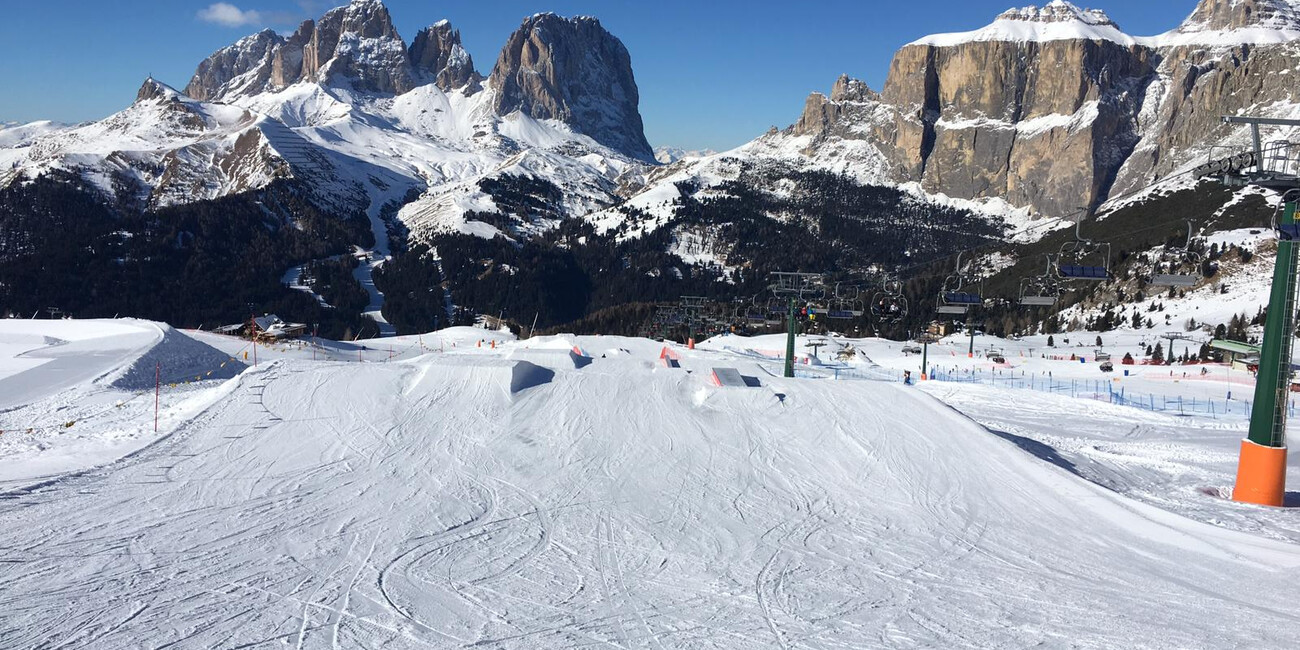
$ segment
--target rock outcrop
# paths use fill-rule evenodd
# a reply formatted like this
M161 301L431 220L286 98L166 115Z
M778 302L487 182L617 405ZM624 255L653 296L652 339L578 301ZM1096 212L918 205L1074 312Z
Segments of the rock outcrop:
M460 33L444 20L420 31L413 40L409 52L409 57L417 73L425 74L431 76L438 87L444 90L450 90L469 87L473 91L479 87L482 78L474 68L472 59L461 43Z
M837 81L829 98L816 92L807 99L802 115L784 134L812 137L804 153L814 158L838 155L841 141L862 141L878 148L885 182L916 182L927 191L972 199L997 197L1040 213L1062 216L1082 206L1093 208L1113 197L1180 170L1233 132L1218 117L1243 110L1286 112L1298 107L1285 80L1300 65L1300 11L1293 0L1203 0L1180 28L1153 38L1128 37L1103 13L1056 0L1045 6L1010 10L979 31L930 36L903 47L894 57L885 86L879 95L846 76Z
M394 27L387 9L380 0L353 0L349 5L331 10L318 21L307 20L287 39L267 30L222 49L203 62L185 90L188 96L203 100L221 100L281 89L303 80L351 88L360 92L398 94L414 89L417 83L405 43Z
M1300 10L1290 0L1202 0L1179 28L1178 32L1239 30L1250 28L1279 29L1293 29L1300 25Z
M1064 214L1080 206L1093 207L1103 201L1115 172L1138 142L1136 115L1154 69L1149 51L1107 40L1061 39L1045 41L979 40L950 46L925 43L907 45L895 56L882 97L908 119L899 122L900 141L920 147L894 154L902 169L927 190L967 198L1000 197L1015 205L1028 205L1047 213Z
M559 120L598 142L637 159L649 162L654 160L653 151L644 137L643 124L638 110L639 96L632 70L630 55L622 43L592 17L563 18L546 12L530 17L512 34L494 66L487 84L496 90L493 107L499 116L520 111L534 118Z
M1245 113L1270 117L1295 117L1300 115L1300 102L1289 81L1300 65L1300 10L1294 0L1202 0L1180 28L1150 40L1161 64L1145 99L1139 125L1142 139L1119 171L1111 195L1125 194L1208 158L1213 144L1242 144L1241 129L1222 124L1220 116Z
M239 40L234 44L218 51L202 62L184 91L186 95L199 100L212 100L228 92L253 87L260 89L270 77L272 57L285 40L273 31L269 29Z
M408 47L397 32L381 0L353 0L349 5L328 11L319 21L306 20L287 38L267 29L219 51L203 62L184 92L197 100L229 102L285 88L296 83L309 82L369 95L399 95L430 83L446 92L477 93L485 84L455 29L445 20L420 31ZM638 106L639 96L627 48L591 17L564 18L548 13L528 17L505 45L486 84L495 90L490 107L500 117L519 111L536 119L555 120L627 156L650 163L656 159L645 137Z
M313 80L329 84L345 84L364 92L401 94L415 87L411 66L406 51L406 45L394 27L387 9L380 0L354 0L350 5L328 11L315 27L310 40L304 46L300 79Z

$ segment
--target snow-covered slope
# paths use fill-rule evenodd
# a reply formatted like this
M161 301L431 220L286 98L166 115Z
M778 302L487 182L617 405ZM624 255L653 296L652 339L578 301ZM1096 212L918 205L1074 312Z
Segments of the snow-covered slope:
M290 165L261 132L265 117L237 107L193 101L160 82L150 79L140 88L137 101L128 108L101 121L60 129L46 122L6 129L0 137L0 166L15 173L31 178L56 169L79 173L109 196L127 195L157 206L204 200L264 186L274 179L291 176Z
M681 147L661 146L655 148L655 159L662 164L670 164L688 158L698 158L713 155L719 152L712 149L694 150L687 150Z
M1291 0L1203 0L1190 16L1175 29L1160 35L1146 37L1126 35L1105 12L1097 9L1083 9L1065 0L1053 0L1045 5L1010 9L999 15L991 24L974 31L928 35L910 44L950 47L972 42L989 41L1044 42L1059 40L1084 40L1107 41L1126 46L1141 45L1153 48L1193 46L1232 47L1242 45L1276 44L1300 39L1300 11Z
M15 484L27 484L112 461L144 446L211 403L211 395L198 394L194 389L209 387L238 375L246 366L241 362L162 323L129 319L115 320L0 320L0 460L0 491ZM165 388L159 430L154 429L154 390L158 382Z
M1241 607L1243 593L1267 593L1282 602L1298 595L1291 574L1300 563L1298 547L1169 512L1086 481L1047 446L1024 447L988 430L924 392L894 382L776 377L762 358L740 351L680 350L681 368L658 363L659 344L644 339L559 337L433 352L401 363L279 360L245 373L161 441L113 465L5 494L0 505L6 579L0 582L0 638L20 648L56 639L93 647L282 645L306 648L487 646L553 648L593 645L718 648L801 647L1294 647L1298 633L1280 610ZM1233 526L1270 521L1268 513L1200 493L1201 514L1227 513ZM1066 417L1075 435L1115 426L1121 416L1092 408ZM1236 442L1238 431L1203 427L1193 441L1180 421L1178 442ZM715 366L736 368L752 387L717 387L708 380ZM1006 391L958 395L973 412L1011 396ZM1114 463L1118 476L1148 482L1161 474Z
M1085 10L1063 0L1054 0L1041 7L1033 6L1008 10L997 17L990 25L974 31L931 35L915 41L910 45L926 45L950 47L966 43L984 41L1002 41L1043 42L1057 40L1103 40L1131 46L1136 42L1134 38L1123 33L1103 11L1090 9Z

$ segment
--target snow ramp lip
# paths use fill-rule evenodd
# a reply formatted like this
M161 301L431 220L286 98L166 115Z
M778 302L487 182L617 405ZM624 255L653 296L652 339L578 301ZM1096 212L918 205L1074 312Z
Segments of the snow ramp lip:
M247 366L207 344L190 337L163 323L149 323L159 329L161 334L156 343L127 365L110 382L114 388L131 391L153 389L159 380L164 384L204 380L223 380L232 378L240 374Z
M581 369L592 363L591 357L579 353L578 349L575 347L571 349L551 348L516 348L509 353L509 359L527 362L553 369Z
M548 368L542 367L528 361L517 361L511 366L510 393L515 394L525 390L550 383L555 377L555 371Z

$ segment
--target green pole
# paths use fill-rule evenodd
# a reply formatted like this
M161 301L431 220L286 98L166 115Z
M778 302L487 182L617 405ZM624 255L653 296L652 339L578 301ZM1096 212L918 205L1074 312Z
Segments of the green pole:
M922 379L928 378L927 367L928 369L928 337L923 338L923 356L921 373Z
M791 297L789 302L788 319L788 327L786 353L784 376L788 378L794 378L794 357L796 330L796 303L794 297Z
M1256 381L1254 406L1251 416L1248 439L1258 445L1277 448L1285 447L1285 419L1290 376L1291 352L1294 328L1297 259L1295 243L1278 238L1277 243L1277 255ZM1296 203L1287 202L1280 224L1295 224Z

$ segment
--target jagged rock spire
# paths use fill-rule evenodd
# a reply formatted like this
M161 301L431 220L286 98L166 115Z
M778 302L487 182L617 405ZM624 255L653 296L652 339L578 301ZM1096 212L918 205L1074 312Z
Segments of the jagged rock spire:
M600 143L642 160L653 161L653 152L645 138L638 107L639 97L629 54L622 42L604 29L597 19L585 16L564 18L548 12L525 19L502 50L489 80L489 85L497 90L494 107L498 114L505 115L518 110L535 118L560 120Z

